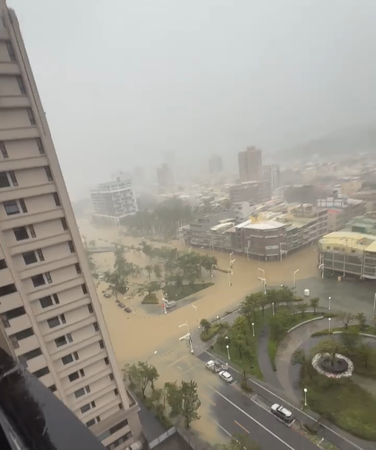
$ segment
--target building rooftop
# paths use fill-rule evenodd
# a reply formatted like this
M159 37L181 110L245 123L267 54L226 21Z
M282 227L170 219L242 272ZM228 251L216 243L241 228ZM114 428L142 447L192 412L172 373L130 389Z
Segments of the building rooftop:
M336 232L330 233L321 238L319 242L321 246L328 247L337 247L341 249L341 250L352 249L361 251L374 252L376 253L376 235L373 235L355 232L347 231L338 231Z
M236 229L242 228L253 229L264 230L277 229L285 226L286 224L273 220L263 220L258 222L256 221L248 220L235 226Z

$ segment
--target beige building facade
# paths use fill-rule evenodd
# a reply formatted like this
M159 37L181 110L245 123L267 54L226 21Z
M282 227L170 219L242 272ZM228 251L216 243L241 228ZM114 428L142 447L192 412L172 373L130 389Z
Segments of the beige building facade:
M0 0L0 319L0 345L26 365L28 370L36 376L86 424L108 449L124 449L139 439L141 429L138 417L138 406L125 389L115 358L101 308L92 279L50 133L35 83L15 14L5 6L5 0Z

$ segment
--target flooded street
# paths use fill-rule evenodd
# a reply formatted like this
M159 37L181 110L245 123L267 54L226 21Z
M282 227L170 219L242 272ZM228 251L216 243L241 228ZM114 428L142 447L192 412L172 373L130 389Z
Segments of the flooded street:
M250 260L243 256L236 255L230 286L228 273L216 271L213 279L214 285L195 294L194 309L190 302L164 315L160 305L140 305L140 298L125 295L124 302L131 307L133 312L129 314L117 306L113 298L104 298L103 294L106 284L101 282L98 287L99 297L116 356L120 366L140 360L148 361L157 367L160 376L159 385L167 381L195 379L198 383L202 405L200 409L201 419L193 424L193 429L198 431L203 438L209 442L220 442L224 437L210 417L210 409L214 407L208 384L214 387L222 381L205 369L201 361L190 353L186 342L179 342L179 337L188 332L186 327L179 328L180 324L187 323L191 331L198 330L199 321L203 318L211 319L232 309L250 292L262 288L262 284L257 277L263 274L258 268L265 270L265 276L268 284L293 284L293 270L300 268L297 279L317 276L317 255L315 247L308 247L281 262L265 262ZM120 242L126 245L134 245L142 239L120 236L116 228L95 228L86 221L81 221L79 225L81 234L85 235L87 241L95 240L97 246L109 245L109 242ZM114 256L110 253L101 253L94 256L97 267L101 271L111 269ZM125 253L126 259L144 267L149 261L143 254L132 250ZM194 250L216 256L220 268L225 269L229 268L229 255L225 253Z

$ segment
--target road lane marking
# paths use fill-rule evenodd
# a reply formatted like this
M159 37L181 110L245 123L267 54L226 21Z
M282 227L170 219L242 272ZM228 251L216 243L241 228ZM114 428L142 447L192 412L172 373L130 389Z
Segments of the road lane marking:
M261 384L257 382L251 377L250 381L259 387L272 395L296 410L310 419L315 422L318 420L304 411L300 409L295 405L291 403L286 399L281 397ZM359 450L364 450L364 449L344 436L340 434L330 427L323 423L319 424L324 428L338 437ZM213 359L215 359L215 355L214 355L208 351L204 351ZM233 371L239 374L241 373L238 370L230 366Z
M277 435L260 422L254 418L225 396L215 389L212 388L216 393L235 408L237 409L254 422L278 440L288 448L292 450L296 450L295 448L291 446Z
M227 436L232 437L232 434L218 423L218 422L215 421L214 423L224 432Z
M168 364L167 367L170 367L183 360L187 358L190 355L185 355L177 359L171 363Z
M234 423L240 427L244 431L248 434L251 432L245 427L235 420L234 419Z

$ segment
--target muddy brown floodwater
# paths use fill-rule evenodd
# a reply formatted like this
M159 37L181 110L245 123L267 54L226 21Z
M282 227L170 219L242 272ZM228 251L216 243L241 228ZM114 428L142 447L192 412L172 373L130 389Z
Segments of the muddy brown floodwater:
M121 367L126 363L142 360L148 360L156 366L161 376L160 382L194 378L198 382L202 405L200 409L201 419L192 426L209 442L219 442L223 437L210 417L210 411L215 405L208 384L213 387L220 382L218 378L204 369L202 362L190 354L184 342L179 342L178 338L187 331L178 325L184 323L188 324L191 330L197 329L199 322L202 318L210 319L222 314L239 303L248 293L262 288L262 283L257 277L264 275L258 268L264 269L268 285L287 284L291 286L293 282L293 273L298 267L297 280L317 275L317 249L311 246L293 254L281 262L268 262L249 260L243 256L236 255L230 287L228 274L216 271L213 281L216 284L196 294L195 309L189 304L163 315L161 305L150 305L149 312L140 305L140 299L125 297L124 302L132 308L133 312L128 314L118 308L113 300L104 298L102 292L106 285L101 282L97 290L116 356ZM95 239L97 246L104 246L112 242L121 242L126 245L138 244L140 239L120 235L117 228L96 228L86 220L79 220L80 233L89 241ZM95 262L101 271L112 267L113 255L109 253L95 254ZM219 267L227 269L229 265L229 255L225 253L201 249L195 251L212 254L217 258ZM145 257L134 251L126 252L127 259L141 266L147 263Z

